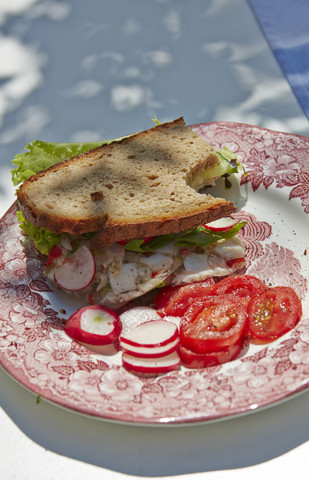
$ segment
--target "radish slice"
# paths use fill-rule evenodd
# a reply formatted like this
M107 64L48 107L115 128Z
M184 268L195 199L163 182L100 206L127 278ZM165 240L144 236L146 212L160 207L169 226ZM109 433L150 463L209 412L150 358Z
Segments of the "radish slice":
M153 320L160 320L161 318L155 309L150 307L134 307L120 314L120 319L123 326L122 334L126 334L132 330L139 325L148 321Z
M96 271L94 258L92 253L88 247L82 244L76 251L65 260L63 264L56 266L54 270L54 279L58 286L64 290L71 291L78 291L87 287L92 281Z
M181 317L179 316L172 316L168 315L163 317L163 320L166 321L173 323L177 326L178 329L180 325Z
M120 336L120 343L136 347L143 347L152 348L165 346L169 344L175 340L178 336L178 331L177 326L173 323L163 320L153 320L141 324L131 331L126 334Z
M117 340L121 332L122 326L119 316L112 310L106 307L99 305L92 305L81 309L74 313L68 320L65 325L64 329L69 337L81 343L85 346L91 345L94 346L99 346L111 344Z
M219 232L222 231L227 231L239 223L239 220L234 219L230 217L226 217L216 220L204 225L205 228L210 230Z
M119 344L120 348L130 355L140 358L158 358L169 354L176 350L179 344L179 339L177 338L171 342L166 345L159 347L138 347L130 345L124 344L126 343L120 341Z
M123 367L130 371L135 373L146 374L159 374L166 373L175 369L179 368L181 362L178 354L175 350L174 352L170 354L156 359L150 358L139 358L123 353L122 358Z

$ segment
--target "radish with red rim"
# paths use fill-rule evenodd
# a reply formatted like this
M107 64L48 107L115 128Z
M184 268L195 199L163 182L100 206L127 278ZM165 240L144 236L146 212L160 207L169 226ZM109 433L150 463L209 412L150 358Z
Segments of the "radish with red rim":
M123 366L132 372L142 374L162 374L180 367L180 358L177 351L179 343L179 334L177 325L174 323L160 319L161 320L152 320L139 325L129 332L120 336L119 341L119 347L123 350L122 359Z
M209 230L216 232L222 232L230 230L232 228L239 223L239 220L231 218L232 217L224 217L206 224L204 224L204 227Z
M177 351L170 354L156 359L152 358L139 358L135 356L132 356L124 352L122 356L122 361L124 368L134 373L148 375L168 373L169 372L179 368L181 361Z
M163 346L155 347L139 347L131 345L126 344L120 341L119 344L120 348L126 353L133 356L140 358L157 358L165 356L171 353L177 349L179 344L179 338L176 339L167 344Z
M54 267L54 279L57 285L64 290L69 291L79 291L89 286L94 278L96 270L94 257L89 248L85 245L81 245L80 247L64 260L64 262Z
M97 352L101 352L102 347L113 344L118 339L122 329L122 324L118 315L113 310L101 305L92 305L83 308L74 313L67 321L64 327L64 329L67 335L74 340L82 344L86 347Z
M126 334L120 335L120 343L123 344L135 347L140 347L153 348L166 346L178 338L178 330L176 324L174 323L163 320L153 320L141 324Z

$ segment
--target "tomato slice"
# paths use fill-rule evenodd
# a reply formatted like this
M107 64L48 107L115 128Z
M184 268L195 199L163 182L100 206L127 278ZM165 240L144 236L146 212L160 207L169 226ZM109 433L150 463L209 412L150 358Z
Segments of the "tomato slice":
M242 349L243 344L242 340L237 342L223 349L217 351L205 353L198 353L191 350L180 344L179 350L179 354L181 359L184 366L188 368L196 369L219 365L225 363L230 362L238 356Z
M269 342L275 340L294 328L301 318L302 312L302 308L301 303L297 295L293 289L289 287L278 286L269 289L257 296L254 296L250 301L248 307L248 332L249 336L253 341L262 342Z
M145 238L144 239L143 244L149 243L149 242L155 238L154 236L150 236Z
M158 312L161 315L182 316L190 306L195 299L211 295L213 286L215 285L213 278L209 278L203 281L185 285L172 287L172 286L163 287L161 291L154 300L159 309Z
M227 277L217 283L213 290L213 294L217 295L226 294L231 294L238 297L246 298L250 298L254 295L260 294L264 292L268 287L260 280L254 276L246 275L235 275L237 276Z
M48 259L46 264L46 268L48 268L54 261L56 259L62 255L62 247L56 244L54 245L53 245L49 253Z
M231 295L221 295L217 296L212 296L197 300L188 308L180 323L180 344L198 353L204 353L213 352L229 346L239 341L243 336L247 321L247 316L246 307L242 301Z
M162 287L159 292L154 299L154 302L158 309L165 309L165 308L169 303L173 296L183 287L182 285L178 286L174 286L169 285Z

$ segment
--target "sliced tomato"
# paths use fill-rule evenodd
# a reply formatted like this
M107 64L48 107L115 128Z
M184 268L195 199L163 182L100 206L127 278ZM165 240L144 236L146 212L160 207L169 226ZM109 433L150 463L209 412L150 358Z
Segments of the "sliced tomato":
M159 292L154 299L154 302L158 309L164 309L169 303L171 299L183 286L174 286L168 285L163 287L162 287Z
M260 280L254 276L246 275L237 275L235 276L227 277L219 281L213 289L213 295L231 294L237 297L247 298L248 299L255 295L263 293L268 287Z
M53 245L49 253L48 259L46 265L47 268L53 263L55 259L59 258L62 254L62 249L59 245L55 244L56 245Z
M198 353L191 350L180 344L179 350L179 354L184 366L188 368L192 368L196 369L219 365L231 361L237 357L242 349L243 343L241 340L223 349L217 351L205 353Z
M188 308L180 323L180 344L198 353L203 353L214 352L234 344L240 340L244 335L247 319L246 307L242 301L231 295L221 295L217 296L212 296L197 300Z
M302 308L301 303L293 288L279 286L271 288L252 298L249 303L248 308L248 332L249 336L253 341L262 342L269 342L275 340L294 328L301 318L302 312Z
M148 236L150 237L145 237L143 243L144 244L148 243L156 237L152 236Z
M155 299L155 303L159 309L158 312L161 315L182 316L194 301L196 299L211 295L213 286L215 285L213 278L208 278L206 280L185 285L172 287L163 287L161 291Z

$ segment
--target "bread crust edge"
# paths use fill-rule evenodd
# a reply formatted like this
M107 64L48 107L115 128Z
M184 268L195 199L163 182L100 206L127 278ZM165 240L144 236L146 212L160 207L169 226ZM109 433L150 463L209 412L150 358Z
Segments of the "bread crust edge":
M102 229L95 234L90 241L90 245L95 248L110 245L118 241L124 241L132 239L139 239L156 236L165 235L176 233L200 226L211 221L230 215L237 210L233 202L227 201L223 201L214 205L209 209L185 216L164 220L159 220L155 219L151 221L138 223L105 225Z

